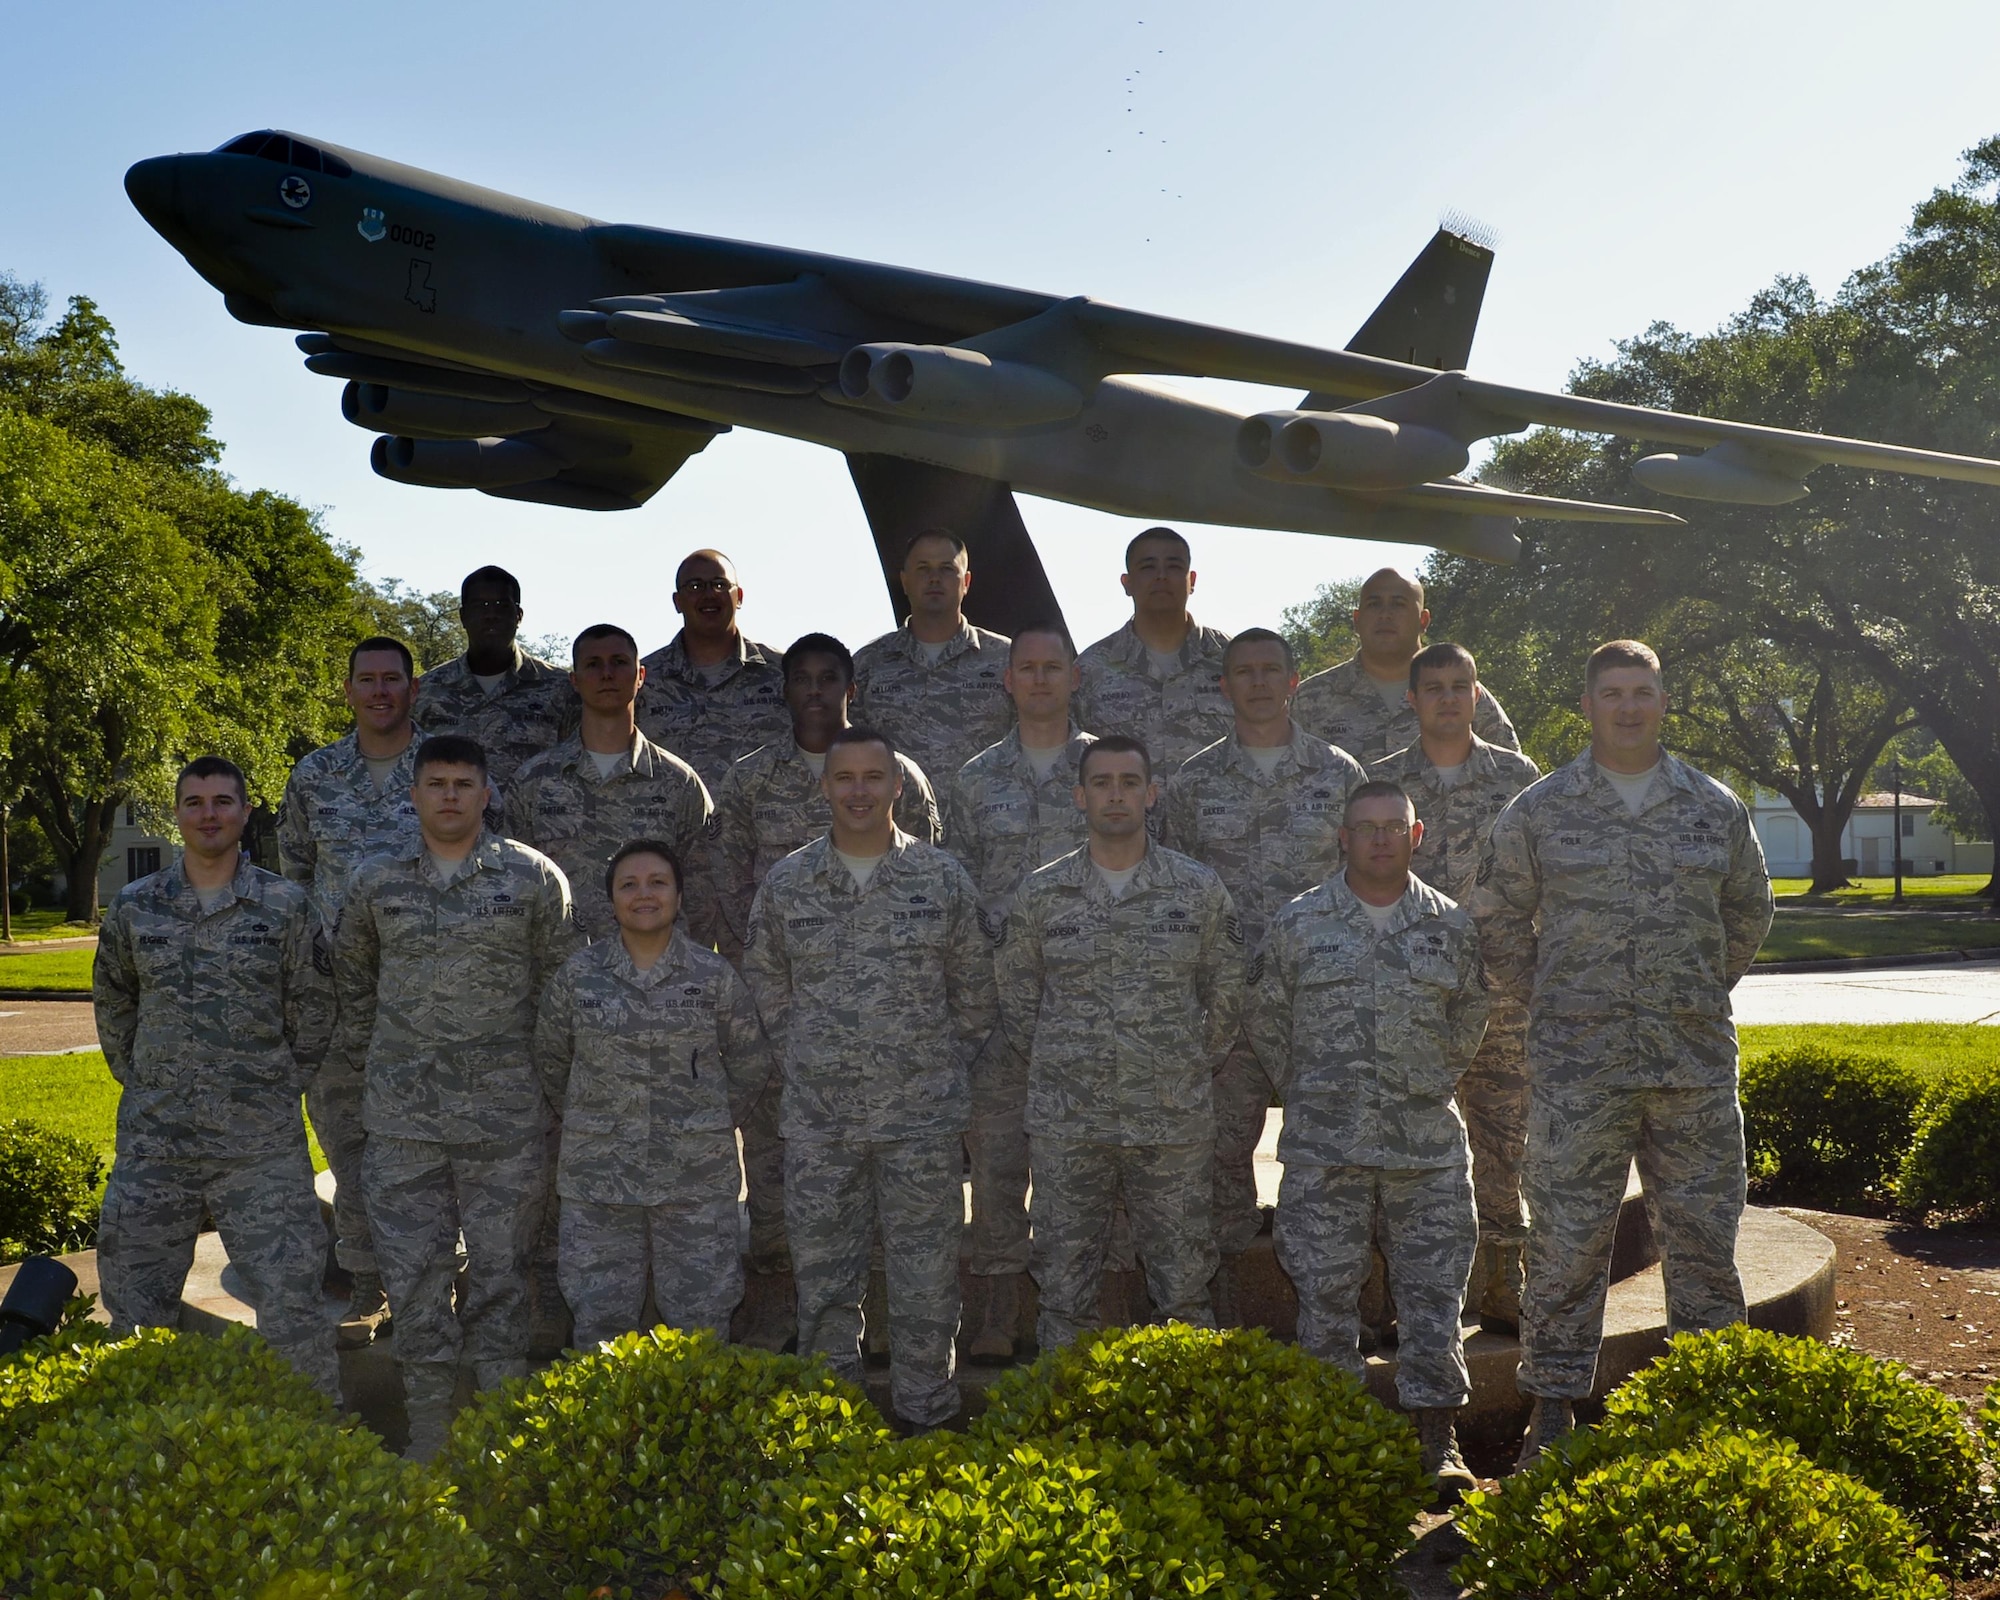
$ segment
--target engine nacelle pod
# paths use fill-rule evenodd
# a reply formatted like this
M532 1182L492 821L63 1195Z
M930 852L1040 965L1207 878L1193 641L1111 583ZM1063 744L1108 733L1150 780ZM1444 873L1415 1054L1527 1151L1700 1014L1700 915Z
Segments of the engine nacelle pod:
M1272 455L1293 478L1345 489L1388 490L1409 487L1462 472L1469 462L1469 448L1456 439L1434 430L1361 413L1298 413L1277 431Z
M350 381L343 391L341 404L344 417L355 425L379 433L435 439L475 439L531 432L550 426L552 419L529 404L476 400L397 389L379 383Z
M982 353L953 346L880 344L854 347L842 360L839 379L841 393L848 399L913 419L991 426L1027 426L1065 420L1080 413L1086 401L1078 388L1045 369L1019 362L996 361Z
M1698 454L1660 453L1633 462L1632 477L1645 487L1666 495L1714 502L1759 505L1783 505L1805 497L1809 491L1802 479L1815 463L1777 458L1731 441L1721 442Z
M371 451L372 470L391 481L418 486L483 489L512 487L544 481L563 471L567 462L529 443L503 438L460 440L428 440L402 436L383 436L376 439Z

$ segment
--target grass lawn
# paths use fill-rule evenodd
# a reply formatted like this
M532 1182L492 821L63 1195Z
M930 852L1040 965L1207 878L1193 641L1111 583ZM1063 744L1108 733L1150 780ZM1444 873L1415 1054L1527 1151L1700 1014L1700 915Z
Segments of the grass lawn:
M11 923L12 938L17 942L92 936L98 931L94 925L67 922L61 909L36 909L13 915Z
M19 1119L35 1121L81 1138L99 1151L108 1166L114 1149L116 1114L121 1090L108 1071L101 1051L71 1054L0 1057L0 1121ZM308 1125L309 1148L315 1171L325 1170L326 1159Z
M1890 1057L1928 1078L1952 1068L1975 1066L2000 1060L2000 1026L1906 1023L1902 1024L1818 1024L1742 1026L1739 1030L1742 1054L1746 1059L1767 1052L1813 1045L1832 1050Z
M1837 912L1786 912L1778 916L1756 959L1763 962L1931 953L1953 950L2000 947L2000 919L1924 916L1920 914L1864 917Z
M1904 898L1928 900L1974 897L1990 882L1990 874L1978 873L1904 878ZM1847 904L1892 903L1895 880L1888 877L1855 878L1850 887L1819 897L1815 903ZM1810 883L1809 878L1773 878L1773 893L1781 897L1804 897Z
M10 989L76 990L81 994L89 993L95 950L88 948L74 948L16 955L0 955L0 993Z

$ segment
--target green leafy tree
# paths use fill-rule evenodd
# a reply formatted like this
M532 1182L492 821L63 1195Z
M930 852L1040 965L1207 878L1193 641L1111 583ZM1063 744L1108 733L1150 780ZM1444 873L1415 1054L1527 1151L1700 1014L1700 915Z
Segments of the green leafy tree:
M367 589L360 599L368 618L369 631L402 639L411 649L420 672L449 661L464 652L467 641L458 614L459 596L450 590L422 593L391 577Z
M1308 676L1350 658L1359 647L1351 616L1359 604L1360 578L1323 583L1309 600L1283 610L1280 630L1293 649L1301 677Z

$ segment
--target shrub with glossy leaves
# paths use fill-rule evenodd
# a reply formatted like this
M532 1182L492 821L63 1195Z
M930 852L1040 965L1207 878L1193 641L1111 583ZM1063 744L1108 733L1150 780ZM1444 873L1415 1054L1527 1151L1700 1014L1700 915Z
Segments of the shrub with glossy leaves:
M1089 1441L1003 1446L949 1434L936 1434L830 1460L810 1475L773 1486L758 1511L732 1534L713 1591L723 1600L875 1600L974 1594L994 1600L1166 1600L1200 1595L1213 1600L1268 1600L1254 1560L1235 1547L1195 1493L1163 1469L1155 1452Z
M712 1571L728 1533L770 1482L809 1470L832 1453L873 1448L890 1438L879 1414L859 1391L835 1378L823 1364L720 1343L711 1334L660 1329L629 1335L482 1397L458 1416L436 1469L458 1486L464 1515L495 1549L507 1576L526 1597L610 1596L651 1600L672 1586L701 1580Z
M1756 1056L1743 1064L1741 1094L1750 1171L1762 1195L1811 1204L1849 1206L1887 1195L1910 1139L1923 1082L1911 1069L1891 1059L1810 1046Z
M1535 1468L1505 1481L1498 1494L1470 1494L1457 1516L1457 1527L1472 1549L1453 1575L1477 1595L1538 1600L1678 1600L1691 1595L1720 1600L1942 1600L1947 1588L1909 1521L1866 1486L1816 1464L1788 1441L1755 1434L1710 1433L1653 1454L1597 1453L1581 1438L1576 1452L1550 1452Z
M1411 1426L1371 1398L1352 1377L1256 1330L1206 1331L1175 1325L1105 1331L1041 1356L1033 1365L1006 1373L993 1386L974 1433L999 1445L1024 1440L1090 1438L1151 1446L1170 1471L1196 1491L1238 1548L1257 1559L1263 1577L1282 1595L1385 1596L1395 1592L1390 1568L1409 1541L1410 1523L1431 1497Z
M35 1254L58 1254L83 1249L94 1243L101 1206L103 1166L95 1150L81 1139L29 1120L0 1120L0 1263Z
M335 1415L329 1402L251 1330L234 1325L216 1337L147 1328L116 1342L98 1325L87 1323L26 1346L15 1359L0 1365L0 1455L55 1416L98 1412L116 1413L129 1406L173 1402L258 1408L304 1420L331 1424Z
M273 1596L400 1600L469 1600L484 1595L487 1552L451 1508L448 1492L430 1476L386 1453L372 1435L277 1410L226 1404L208 1396L111 1408L83 1405L53 1411L29 1438L0 1453L0 1593L34 1595L40 1600L135 1600L196 1595L221 1600L267 1600Z
M1710 1333L1678 1336L1662 1359L1628 1379L1610 1397L1591 1448L1612 1453L1644 1452L1682 1443L1707 1430L1754 1431L1784 1437L1819 1467L1856 1478L1910 1518L1934 1547L1951 1556L1964 1551L1990 1518L1990 1502L1981 1485L1979 1444L1954 1402L1893 1364L1803 1338L1787 1337L1739 1326Z
M1928 1086L1916 1110L1914 1133L1897 1178L1897 1201L1903 1211L1920 1219L1931 1211L2000 1213L2000 1063L1946 1073Z

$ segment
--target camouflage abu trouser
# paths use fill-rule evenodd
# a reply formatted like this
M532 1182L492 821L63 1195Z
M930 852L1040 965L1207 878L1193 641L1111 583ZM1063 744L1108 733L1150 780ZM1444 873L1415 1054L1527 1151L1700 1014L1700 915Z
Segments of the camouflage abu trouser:
M1294 1284L1299 1300L1297 1341L1303 1349L1361 1378L1367 1369L1359 1347L1359 1299L1370 1269L1373 1243L1379 1243L1387 1259L1389 1281L1399 1314L1397 1391L1406 1410L1455 1408L1467 1403L1471 1391L1459 1324L1479 1228L1467 1164L1431 1169L1316 1167L1287 1163L1281 1183L1273 1235L1278 1260Z
M1029 1223L1027 1205L1030 1180L1029 1145L1024 1125L1029 1064L996 1032L972 1070L972 1122L965 1139L971 1166L972 1229L970 1269L974 1275L988 1276L1023 1273L1029 1265Z
M335 1257L339 1265L351 1272L374 1272L377 1267L364 1199L362 1165L367 1136L362 1121L364 1074L334 1060L319 1068L305 1090L306 1111L336 1181L334 1204Z
M1575 1399L1593 1393L1617 1217L1635 1157L1661 1254L1670 1334L1720 1328L1746 1319L1746 1301L1735 1263L1737 1231L1747 1195L1741 1109L1735 1088L1551 1087L1537 1072L1531 1103L1526 1188L1532 1223L1527 1240L1519 1386L1526 1394Z
M681 1135L682 1161L676 1163L674 1198L658 1205L610 1204L564 1196L560 1225L560 1284L575 1320L574 1346L583 1351L640 1327L650 1275L654 1306L666 1325L687 1330L709 1329L726 1340L730 1318L743 1293L738 1204L740 1172L734 1132Z
M1115 1204L1121 1197L1130 1220L1132 1240L1156 1309L1163 1320L1215 1327L1208 1289L1219 1259L1210 1218L1212 1142L1124 1146L1034 1134L1030 1140L1033 1169L1031 1271L1039 1291L1038 1341L1044 1351L1056 1349L1093 1327L1110 1241Z
M746 1268L755 1273L784 1273L792 1270L786 1218L785 1189L785 1142L779 1131L782 1075L776 1072L757 1094L740 1129L742 1176L751 1223Z
M462 1349L477 1365L524 1364L529 1340L525 1277L540 1209L545 1153L544 1136L539 1131L521 1140L469 1145L370 1135L364 1159L364 1182L380 1268L395 1321L394 1352L408 1386L412 1367L457 1368ZM465 1294L454 1311L458 1240L462 1232L466 1257Z
M880 1228L887 1288L893 1410L907 1423L928 1428L956 1416L962 1403L953 1377L960 1304L958 1257L964 1223L962 1135L956 1133L893 1141L837 1143L791 1138L784 1145L785 1204L798 1301L800 1354L824 1353L837 1373L858 1385L862 1380L862 1303L868 1283L870 1245Z
M1495 993L1484 1038L1457 1091L1458 1104L1465 1119L1472 1158L1473 1185L1482 1242L1519 1245L1528 1228L1522 1202L1522 1173L1528 1123L1529 1081L1526 1059L1527 1012L1524 1005Z
M204 1207L212 1214L231 1263L243 1279L265 1340L338 1405L341 1400L334 1332L319 1294L325 1256L325 1233L302 1132L296 1148L272 1155L219 1159L182 1159L126 1154L115 1159L102 1207L97 1259L103 1305L115 1327L178 1327L182 1293L193 1259Z
M1224 1256L1247 1250L1259 1231L1260 1221L1254 1171L1254 1152L1265 1128L1267 1110L1274 1103L1275 1090L1247 1040L1239 1037L1211 1084L1216 1129L1212 1181L1214 1226L1217 1247Z

